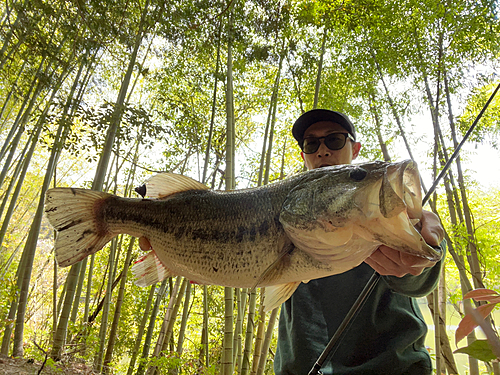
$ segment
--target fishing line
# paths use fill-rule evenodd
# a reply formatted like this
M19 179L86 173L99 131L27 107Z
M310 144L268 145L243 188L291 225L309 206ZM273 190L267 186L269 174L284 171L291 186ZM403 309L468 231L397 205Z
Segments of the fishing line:
M329 356L334 354L336 349L335 346L340 343L344 336L346 330L351 322L355 318L377 284L381 276L375 271L372 275L340 325L321 354L316 362L313 366L308 375L313 375L322 374L320 370L324 362ZM436 188L439 182L457 156L461 148L468 138L500 88L500 82L469 129L464 136L461 142L457 147L452 155L447 162L422 201L422 206L426 204L429 198Z
M445 165L441 171L431 187L423 199L422 205L425 205L436 188L443 176L445 175L452 163L458 155L459 152L463 145L467 140L477 124L491 102L500 88L500 82L499 84L491 95L487 102L485 104L473 123L469 129L464 136L461 142L457 147L454 152Z

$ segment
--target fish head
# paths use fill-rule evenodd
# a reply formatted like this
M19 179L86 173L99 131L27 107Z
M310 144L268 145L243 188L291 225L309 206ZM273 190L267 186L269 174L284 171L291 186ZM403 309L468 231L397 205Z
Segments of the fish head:
M349 165L332 166L305 172L303 180L292 189L284 202L280 216L280 221L288 235L297 247L306 251L319 259L334 259L354 257L353 265L362 261L381 245L386 245L397 250L433 260L440 259L441 253L428 245L414 226L422 217L420 178L416 164L411 159L396 163L378 162Z

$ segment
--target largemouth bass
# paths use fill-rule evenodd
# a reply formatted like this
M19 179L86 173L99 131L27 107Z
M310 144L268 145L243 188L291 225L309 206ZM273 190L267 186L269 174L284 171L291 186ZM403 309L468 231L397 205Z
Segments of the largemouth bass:
M421 219L422 210L419 173L413 161L390 163L378 162L327 167L304 172L280 182L252 189L229 191L213 191L188 177L169 173L153 176L146 184L146 191L151 199L125 198L97 191L74 188L54 188L47 191L45 211L50 222L57 231L55 246L56 260L60 266L69 266L98 251L119 233L148 238L153 249L135 263L132 269L139 285L146 286L171 276L180 275L199 283L235 287L266 287L265 305L268 310L287 300L301 282L344 272L360 264L382 244L401 251L433 260L440 260L441 252L426 243L413 225Z

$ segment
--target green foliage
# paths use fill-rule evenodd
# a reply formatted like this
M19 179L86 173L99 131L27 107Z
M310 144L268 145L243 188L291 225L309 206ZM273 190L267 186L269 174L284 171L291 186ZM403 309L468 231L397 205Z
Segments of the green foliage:
M476 126L471 136L471 141L484 144L486 143L491 145L498 150L498 136L500 133L500 94L497 93L491 102ZM466 108L459 120L458 125L463 134L467 132L497 88L500 82L489 80L488 77L484 77L485 82L480 87L473 89L468 99Z
M92 0L63 1L35 0L1 4L0 49L0 140L7 151L16 146L6 139L31 99L36 98L17 147L21 150L47 104L50 108L32 161L0 252L0 318L3 324L15 291L15 274L37 202L47 160L58 126L63 125L69 132L56 172L57 186L90 186L109 125L118 111L122 119L113 148L114 159L107 188L116 187L118 193L158 171L176 171L200 179L211 119L215 77L217 81L213 135L209 159L208 184L218 189L224 180L226 132L225 100L228 17L231 11L235 21L232 32L238 187L254 187L257 183L265 126L280 57L284 56L277 101L277 112L270 169L271 182L301 171L303 163L289 129L299 114L313 106L323 34L326 38L318 106L347 112L356 125L363 146L360 159L382 159L378 131L396 160L403 131L396 126L395 115L399 116L412 147L428 142L429 160L433 158L432 134L413 124L413 116L429 110L424 83L439 100L440 122L444 130L448 116L442 78L447 76L459 128L463 135L496 85L490 74L472 78L473 68L481 65L486 72L499 61L497 2L453 0L445 5L434 1L387 1L357 0L212 2L206 0L150 1L132 80L123 109L113 107L136 39L145 1ZM180 367L185 373L216 374L222 349L224 313L223 287L209 287L209 345L211 365L206 369L199 361L203 315L201 287L194 286L183 354L167 353L154 363L164 371ZM61 294L67 271L58 269L57 285L53 292L52 229L43 221L36 255L25 333L27 343L34 337L46 348L50 347L52 324L52 293ZM466 177L469 203L473 214L474 234L486 285L499 285L499 191L482 191L479 184ZM125 372L149 292L127 281L112 363L114 368ZM75 324L69 324L66 356L92 362L98 348L101 312L90 325L83 321L82 303ZM96 312L105 292L109 247L96 255L90 289L90 314ZM473 133L473 141L497 147L499 126L498 95ZM439 211L456 251L466 257L469 234L464 221L452 226L446 203L440 198ZM447 260L448 282L452 302L460 301L459 276L455 265ZM153 332L153 347L170 297L163 298ZM39 350L29 344L27 354L41 357ZM118 273L124 267L123 249L117 260ZM54 101L48 103L51 90L61 84ZM216 72L217 50L220 43L220 65ZM179 336L180 324L177 319L173 337ZM142 254L136 246L133 251L133 261ZM6 184L13 179L11 167L7 172ZM267 361L266 372L271 373L271 361ZM80 65L83 73L75 84ZM74 82L77 91L69 98Z
M454 351L454 353L460 353L467 354L479 360L486 362L490 362L496 358L491 349L491 347L487 340L476 340L466 347L460 348Z
M13 277L4 277L1 281L7 285L0 289L0 323L2 327L6 326L6 325L14 323L15 321L8 319L8 315L11 304L14 298L18 298L18 289L14 283Z
M89 126L86 130L72 133L66 144L68 149L72 155L77 155L84 150L90 153L92 160L96 161L104 143L106 131L117 111L114 104L110 103L106 103L101 105L99 109L93 108L81 109L79 113L78 122ZM151 149L155 140L162 139L165 130L160 126L154 124L149 113L144 108L136 107L127 104L122 108L118 109L121 117L120 127L117 132L114 153L119 154L125 151L116 149L123 144L132 144L139 140L145 149Z
M45 366L51 369L53 372L58 373L63 373L64 371L64 370L56 366L56 362L51 358L50 357L46 358Z

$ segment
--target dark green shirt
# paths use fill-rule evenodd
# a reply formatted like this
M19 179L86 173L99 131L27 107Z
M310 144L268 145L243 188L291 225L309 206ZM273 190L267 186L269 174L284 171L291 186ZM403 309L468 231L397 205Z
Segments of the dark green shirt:
M443 259L433 267L425 269L420 276L407 275L401 278L390 276L382 276L375 288L351 325L333 355L322 366L321 371L326 375L358 375L379 374L388 375L395 374L428 375L432 373L432 362L424 344L427 327L416 301L414 297L421 297L430 293L437 286ZM372 274L374 270L364 262L361 265L345 273L311 281L306 284L301 284L289 300L282 305L279 323L279 332L278 345L274 365L275 375L307 375L324 349Z

